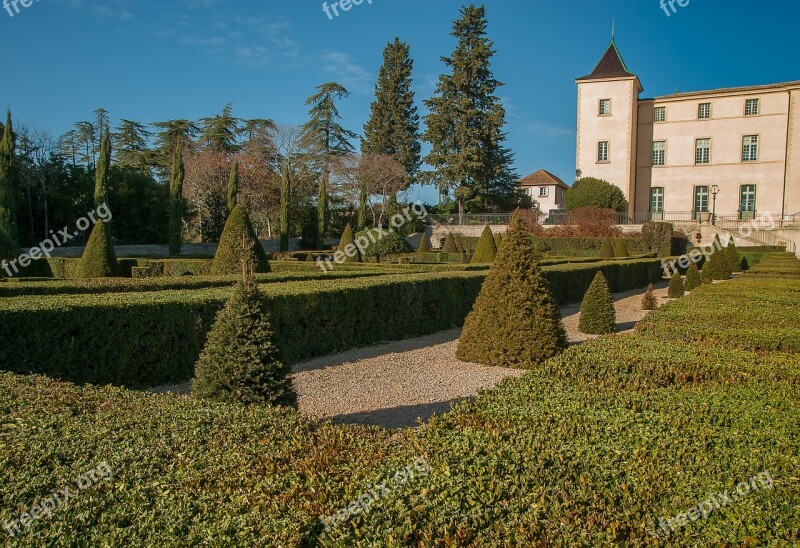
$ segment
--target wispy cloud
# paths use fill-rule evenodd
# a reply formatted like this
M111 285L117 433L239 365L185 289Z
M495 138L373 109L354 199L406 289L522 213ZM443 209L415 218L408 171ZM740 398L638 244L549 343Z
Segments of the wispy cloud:
M134 18L134 14L130 0L56 0L62 2L73 9L87 11L104 18L112 19L127 20Z
M335 75L337 80L351 91L361 93L372 93L374 82L374 77L357 63L352 58L349 54L338 51L328 51L321 55L324 72Z
M523 125L522 130L524 133L534 135L550 137L561 137L572 136L575 134L575 130L564 126L556 125L540 122L529 122Z

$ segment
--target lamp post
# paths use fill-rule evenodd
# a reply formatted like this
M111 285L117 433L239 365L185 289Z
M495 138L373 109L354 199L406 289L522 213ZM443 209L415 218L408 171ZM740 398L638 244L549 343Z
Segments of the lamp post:
M720 192L720 189L718 185L713 185L711 190L713 197L712 223L712 225L716 226L716 206L717 196Z

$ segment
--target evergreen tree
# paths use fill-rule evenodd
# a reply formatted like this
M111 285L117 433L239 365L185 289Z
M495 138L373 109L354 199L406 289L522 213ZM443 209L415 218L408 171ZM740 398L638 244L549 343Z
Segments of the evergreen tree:
M99 221L95 226L92 231L79 264L79 268L78 277L83 279L112 277L116 275L118 271L118 265L115 252L105 222Z
M410 46L396 38L394 42L387 44L383 54L383 60L375 90L375 99L372 104L370 117L364 128L365 138L362 142L361 151L366 154L379 154L392 156L402 165L413 180L421 165L421 147L419 131L419 118L414 101L414 93L411 88L412 84L413 61L410 57ZM396 205L396 194L390 197L391 204Z
M241 149L257 158L274 158L278 153L275 141L275 132L279 130L273 120L256 118L252 119L244 120L239 132L245 139Z
M343 128L337 121L341 119L336 102L349 96L349 92L341 85L334 82L319 85L316 93L306 100L306 105L310 106L309 114L310 119L303 127L305 145L312 149L317 158L321 173L317 201L317 250L323 249L325 239L327 219L327 187L331 170L331 163L334 158L351 154L355 151L349 140L357 138L356 134Z
M173 159L175 150L179 145L185 155L193 150L193 141L199 131L197 126L189 120L180 119L154 123L153 126L157 131L155 142L155 161L160 168L162 174L167 174Z
M14 133L11 113L8 109L5 124L3 130L2 141L0 141L0 234L4 234L11 248L17 247L17 234L16 211L14 200L16 154L16 137Z
M615 258L626 258L630 257L627 242L624 238L618 238L614 244L614 254Z
M725 248L722 245L718 235L715 238L713 252L703 269L709 269L713 280L727 280L731 278L732 274L728 261Z
M284 166L281 177L280 215L280 251L284 253L289 251L289 218L290 214L289 209L289 204L291 197L291 174L288 162Z
M642 299L642 309L650 311L658 309L658 301L656 296L654 292L654 288L653 284L649 284L647 290Z
M584 297L581 308L579 328L585 334L602 335L614 333L616 329L616 313L611 293L606 279L602 272L598 272Z
M354 234L351 225L348 223L340 239L338 250L346 254L348 245L353 245L355 248L354 239ZM356 252L354 256L345 255L345 262L362 262L362 258L359 250L356 247Z
M180 255L182 244L183 194L183 188L185 172L182 153L182 149L179 145L174 151L171 177L170 182L169 217L169 251L170 255Z
M613 244L610 237L605 237L602 242L599 253L600 258L604 260L611 260L615 257Z
M232 115L232 104L228 103L223 109L222 113L218 115L214 115L200 119L200 141L205 148L213 152L217 152L229 154L233 154L241 150L241 146L238 144L237 137L240 131L240 120Z
M697 264L693 262L688 268L685 282L684 286L686 291L692 291L702 285L702 282L699 269L698 270Z
M427 232L422 232L422 234L418 248L416 252L423 253L427 253L432 251L432 248L429 236L428 236Z
M290 381L291 368L280 360L279 352L273 341L274 337L270 321L269 301L259 290L254 280L247 279L236 285L232 296L218 315L196 365L195 376L192 385L192 392L195 397L229 403L286 406L296 406L297 398Z
M424 160L435 169L425 175L426 182L436 184L443 195L454 191L460 217L466 208L477 210L490 210L513 207L519 199L513 167L513 155L505 144L505 111L496 92L503 84L494 78L491 68L491 59L494 53L492 41L486 35L487 22L485 8L472 5L461 8L461 18L455 22L452 34L457 40L457 45L451 57L442 59L451 73L440 75L434 98L424 101L430 112L425 118L427 129L423 137L433 148Z
M153 134L147 130L145 125L133 121L122 119L116 131L112 136L112 143L115 154L116 166L133 169L143 172L147 172L153 163L152 153L148 146L148 140Z
M701 280L702 284L707 285L713 284L713 277L710 266L710 259L705 261L705 263L701 272Z
M241 205L237 205L231 213L225 225L211 268L211 275L228 275L241 273L243 269L257 273L269 273L271 269L262 245L255 235L248 213Z
M239 182L239 165L238 160L234 161L230 174L228 185L228 193L227 197L228 201L228 213L230 213L236 206L238 202Z
M454 234L451 231L447 236L443 245L441 251L445 253L459 253L459 251Z
M497 250L495 244L494 237L490 227L487 225L484 229L476 247L475 251L470 262L474 264L491 263L495 260Z
M685 294L685 289L684 285L683 280L680 273L676 271L673 275L670 281L668 292L668 298L675 299L683 297Z
M100 148L100 152L97 165L96 164L94 199L95 206L107 204L109 189L109 180L111 164L111 153L110 134L107 128L103 134Z
M471 312L467 318L458 344L457 355L458 359L492 366L530 368L554 356L566 348L568 344L558 305L540 268L541 257L533 246L525 224L519 216L515 215L495 260Z
M732 273L737 273L742 271L741 264L741 258L738 253L734 238L732 236L725 251L726 256L729 267Z

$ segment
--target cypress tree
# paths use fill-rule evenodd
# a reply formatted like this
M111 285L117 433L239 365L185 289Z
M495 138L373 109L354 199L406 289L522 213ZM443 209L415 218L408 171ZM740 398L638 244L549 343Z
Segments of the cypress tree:
M169 254L175 256L180 255L182 246L183 193L183 187L185 175L185 170L183 161L182 146L178 145L175 149L173 156L172 171L170 181L169 222Z
M486 263L492 263L495 259L497 250L495 244L494 237L490 227L487 225L484 229L482 234L477 244L475 252L472 257L471 263L475 264Z
M718 235L717 235L714 242L714 251L711 255L704 269L709 269L713 280L727 280L731 278L732 273L728 263L728 258L725 249L722 245Z
M487 36L486 8L471 5L460 8L460 18L454 23L452 34L458 42L451 56L442 59L450 73L440 75L434 97L424 102L430 112L425 118L424 140L431 144L431 150L424 161L434 168L427 176L428 182L436 184L442 193L454 191L460 216L468 203L484 211L499 207L511 208L518 204L519 197L513 165L513 154L506 145L505 111L496 92L503 84L495 79L492 71L493 43Z
M230 214L238 203L239 181L239 164L237 159L233 164L229 177L227 198L228 202L228 214Z
M732 273L737 273L742 271L742 264L740 255L738 253L737 247L735 243L734 238L731 238L727 247L725 250L727 261L730 269Z
M611 293L606 279L602 272L598 272L584 297L581 307L579 326L581 332L588 334L601 335L614 333L616 329L616 313Z
M283 170L281 178L280 216L280 251L284 253L289 251L289 205L291 193L291 175L288 161Z
M649 284L647 290L642 299L642 309L650 311L658 309L658 301L656 296L654 292L654 288L653 284Z
M442 252L447 253L459 253L458 247L454 236L452 232L448 233L448 234L442 247Z
M270 321L269 302L251 278L236 285L232 296L218 315L196 365L192 391L195 397L230 403L284 406L296 406L297 399L289 377L291 370L280 358L278 350L273 341L274 336Z
M692 291L702 285L702 282L699 269L698 270L697 264L693 262L688 268L685 282L684 286L686 291Z
M429 236L428 236L427 232L423 232L420 241L417 252L422 253L427 253L432 251L432 248Z
M99 206L103 204L107 204L108 194L108 189L111 161L111 153L110 134L107 127L103 134L95 175L95 183L94 198L95 206Z
M515 215L473 308L467 318L458 344L457 357L461 360L492 366L530 368L554 356L566 348L568 344L558 305L539 266L541 257L533 246L524 222L519 216Z
M354 240L354 234L350 224L347 224L344 230L339 243L338 250L345 253L345 262L362 262L362 258L360 252L356 246L356 252L353 257L346 255L347 251L346 250L349 245L355 247Z
M3 129L2 141L0 141L0 234L4 234L10 248L17 248L17 234L16 211L14 201L15 149L16 145L12 122L11 111L7 110L6 124Z
M262 245L256 237L247 212L241 205L237 205L231 213L225 225L211 268L211 275L229 275L242 273L243 269L252 271L256 273L266 273L272 271Z
M323 250L325 243L327 211L327 189L326 178L324 173L320 179L317 200L317 229L316 250Z
M599 252L600 259L607 260L611 260L615 258L612 240L609 236L603 239Z
M83 279L112 277L116 275L118 271L118 265L115 253L109 232L104 221L99 221L94 227L91 233L80 262L78 272L78 277Z
M614 246L614 256L617 258L626 258L630 257L627 242L624 238L620 238L615 241Z
M670 281L668 292L668 298L675 299L683 297L685 294L685 289L684 285L683 280L679 272L675 272L672 277Z
M421 147L419 131L420 126L412 88L413 61L410 56L410 46L396 38L393 42L388 44L383 53L383 63L380 69L375 91L375 100L371 103L370 117L364 128L365 137L362 143L362 152L366 154L379 154L391 156L401 164L413 180L419 170L421 163ZM390 199L390 207L397 204L395 194Z

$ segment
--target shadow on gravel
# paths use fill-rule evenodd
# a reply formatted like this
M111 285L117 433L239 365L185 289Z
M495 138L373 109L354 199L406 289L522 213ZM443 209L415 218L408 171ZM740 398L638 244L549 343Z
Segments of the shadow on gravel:
M464 399L456 399L450 401L410 406L405 406L336 416L332 418L333 422L339 424L353 424L365 426L379 426L389 429L405 429L419 426L419 419L426 423L434 414L441 415L450 411L452 406Z

